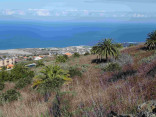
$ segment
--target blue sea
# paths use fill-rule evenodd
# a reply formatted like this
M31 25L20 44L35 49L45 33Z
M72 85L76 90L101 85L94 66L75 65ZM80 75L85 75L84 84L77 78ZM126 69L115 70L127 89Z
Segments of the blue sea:
M102 39L107 38L111 38L116 42L144 42L146 39L149 32L156 30L156 23L121 23L113 22L115 23L109 22L101 22L97 23L93 22L85 23L87 22L53 22L33 21L0 21L0 49L7 49L28 48L32 48L53 47L64 47L71 46L88 45L90 46L95 44Z

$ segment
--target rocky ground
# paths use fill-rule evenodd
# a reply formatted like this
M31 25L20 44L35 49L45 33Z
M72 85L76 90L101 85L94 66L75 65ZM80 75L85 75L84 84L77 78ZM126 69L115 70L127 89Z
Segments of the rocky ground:
M156 100L152 100L147 102L146 102L142 104L137 107L137 114L136 115L130 114L126 114L118 115L116 112L112 111L106 116L109 117L156 117Z

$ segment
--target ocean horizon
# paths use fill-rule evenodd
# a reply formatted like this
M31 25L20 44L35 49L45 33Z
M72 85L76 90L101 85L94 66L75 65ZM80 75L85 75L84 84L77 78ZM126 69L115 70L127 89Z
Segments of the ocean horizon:
M0 50L10 49L27 48L40 48L53 47L57 47L80 46L82 45L91 46L95 44L101 40L107 38L111 38L115 42L119 43L130 42L145 42L146 38L147 38L147 34L155 30L156 28L156 23L132 23L110 22L97 22L99 23L93 22L48 22L32 21L28 22L24 21L0 21Z

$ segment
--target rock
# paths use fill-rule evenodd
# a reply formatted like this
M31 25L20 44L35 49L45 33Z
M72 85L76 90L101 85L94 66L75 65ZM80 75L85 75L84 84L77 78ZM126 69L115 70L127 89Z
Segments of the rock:
M146 102L138 106L137 111L138 112L137 117L156 117L156 100L153 100Z
M156 100L152 100L147 102L146 102L138 106L137 110L137 114L135 115L130 114L126 114L124 115L125 114L119 115L113 111L111 111L108 115L107 113L107 117L156 117Z
M112 111L106 115L108 116L106 117L118 117L117 113L116 113L113 111Z
M136 117L134 115L130 114L124 114L126 115L122 114L124 115L120 115L117 117Z
M111 111L108 115L107 113L107 117L135 117L133 115L127 114L128 115L124 114L126 115L122 114L124 115L119 115L113 111Z

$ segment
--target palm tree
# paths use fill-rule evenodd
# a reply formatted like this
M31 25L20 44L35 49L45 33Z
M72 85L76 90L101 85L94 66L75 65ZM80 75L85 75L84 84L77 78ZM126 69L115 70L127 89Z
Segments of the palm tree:
M156 49L156 31L154 31L150 33L149 32L148 37L145 44L146 48L150 50L152 49Z
M108 56L110 56L117 57L119 53L118 49L116 47L112 42L112 39L105 39L101 42L99 42L95 47L94 45L91 51L95 54L99 55L101 61L103 57L104 55L106 59L107 62L108 60Z
M56 65L55 66L51 65L52 66L47 66L44 68L45 69L40 72L43 73L46 77L46 79L49 78L51 79L58 78L65 80L67 80L69 77L68 71L66 71L62 69L61 68L60 66Z
M41 72L44 76L45 77L41 76L34 79L34 83L33 87L36 87L40 85L38 84L41 84L46 81L49 80L53 81L58 80L65 82L71 81L72 80L68 77L71 76L67 73L69 72L62 69L61 68L60 66L56 65L55 66L51 65L50 66L46 66Z
M45 101L49 101L48 100L51 94L51 91L55 91L58 92L63 83L67 83L71 81L71 77L70 79L69 76L68 71L66 71L62 69L61 68L60 66L56 65L55 66L53 65L49 66L47 66L40 72L44 75L41 76L41 75L34 78L33 87L34 88L38 90L39 92L43 94L45 98L44 97Z

